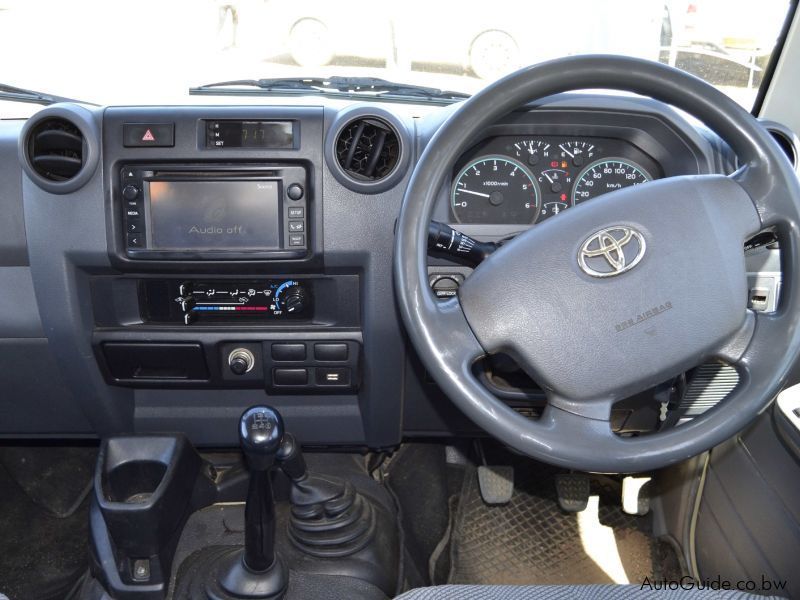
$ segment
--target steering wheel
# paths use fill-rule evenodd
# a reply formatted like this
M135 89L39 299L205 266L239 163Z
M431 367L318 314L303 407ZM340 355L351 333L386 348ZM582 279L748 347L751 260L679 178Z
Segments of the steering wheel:
M537 459L568 468L599 472L638 472L662 467L698 454L736 434L769 405L784 384L800 349L800 299L798 295L800 194L797 176L775 142L751 115L718 90L695 77L668 66L643 60L611 56L588 56L560 59L525 68L492 84L464 102L436 132L417 163L405 195L398 223L394 260L396 292L405 326L424 364L444 392L474 423L515 450ZM634 92L671 104L699 118L730 144L743 166L731 176L711 175L673 177L622 189L575 207L520 234L480 264L459 289L456 299L436 300L427 282L426 239L434 202L452 166L484 127L527 103L557 93L582 89L612 89ZM610 423L612 404L666 381L707 360L722 360L738 371L740 383L723 402L688 423L654 433L625 437L613 433ZM544 390L548 403L537 421L524 417L493 396L472 373L476 359L495 352L507 353ZM743 246L748 238L766 228L774 231L780 243L784 276L779 309L772 314L750 312Z

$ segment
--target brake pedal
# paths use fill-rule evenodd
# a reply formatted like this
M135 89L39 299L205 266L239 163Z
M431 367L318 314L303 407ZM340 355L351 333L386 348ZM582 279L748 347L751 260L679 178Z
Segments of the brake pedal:
M477 468L478 476L478 480L481 496L484 502L489 505L503 505L509 503L513 494L514 488L514 472L512 466L486 466L482 465Z
M624 512L628 514L641 516L647 514L650 509L650 502L649 485L646 485L651 481L651 477L639 477L627 476L623 478L622 487L622 507Z
M555 480L559 506L566 512L581 512L587 508L590 492L590 480L587 475L577 474L557 474Z

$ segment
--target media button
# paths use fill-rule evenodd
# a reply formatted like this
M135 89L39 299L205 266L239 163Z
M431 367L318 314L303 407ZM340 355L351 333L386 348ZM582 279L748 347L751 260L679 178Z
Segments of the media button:
M130 168L125 168L121 170L121 175L123 182L136 181L139 176L138 172Z
M144 238L143 234L139 233L127 233L127 246L130 248L144 248Z
M139 219L134 218L127 221L126 231L129 233L134 233L138 234L143 232L144 229L142 221Z
M304 189L300 184L294 183L289 185L286 192L288 197L293 201L297 201L303 198L304 193Z
M122 191L122 195L125 200L130 201L136 200L139 196L140 189L133 185L126 185Z

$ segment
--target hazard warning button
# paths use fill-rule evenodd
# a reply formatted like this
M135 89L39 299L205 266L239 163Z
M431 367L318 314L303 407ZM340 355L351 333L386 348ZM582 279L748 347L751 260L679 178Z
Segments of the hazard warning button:
M123 145L126 147L146 147L150 146L159 147L170 147L174 146L174 123L125 123L123 126Z

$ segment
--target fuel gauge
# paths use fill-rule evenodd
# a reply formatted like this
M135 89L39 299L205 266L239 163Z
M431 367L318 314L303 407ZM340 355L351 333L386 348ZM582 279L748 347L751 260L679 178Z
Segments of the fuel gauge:
M568 161L572 166L581 167L590 162L593 158L595 154L595 148L593 144L583 141L574 140L561 143L558 147L561 151L560 156L563 160Z

